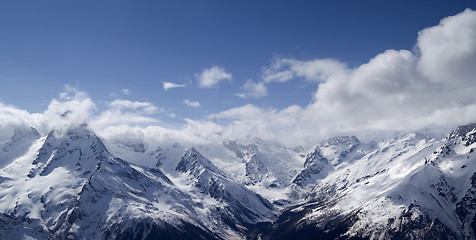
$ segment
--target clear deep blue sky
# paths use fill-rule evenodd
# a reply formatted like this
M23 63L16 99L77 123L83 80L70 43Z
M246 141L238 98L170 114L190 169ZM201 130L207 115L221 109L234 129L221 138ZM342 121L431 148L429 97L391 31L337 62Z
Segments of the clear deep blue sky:
M43 112L51 100L63 91L65 85L70 85L88 93L97 103L111 101L117 98L150 102L174 113L178 116L173 122L185 118L200 118L209 114L250 103L263 107L283 108L292 104L307 105L318 84L296 81L268 84L268 96L256 99L243 99L236 96L246 80L251 79L257 82L261 80L262 68L270 65L273 58L288 57L303 60L330 58L345 62L350 66L358 66L387 49L412 49L416 41L418 31L426 27L437 25L442 18L456 14L467 8L476 9L476 0L442 1L279 1L232 1L228 0L212 1L59 1L20 1L0 1L0 101L34 112ZM223 82L212 88L199 88L195 74L213 66L220 66L233 75L233 81ZM188 85L188 87L163 90L162 81ZM186 107L183 103L185 99L200 102L201 106L197 108ZM130 90L130 95L121 95L121 88Z

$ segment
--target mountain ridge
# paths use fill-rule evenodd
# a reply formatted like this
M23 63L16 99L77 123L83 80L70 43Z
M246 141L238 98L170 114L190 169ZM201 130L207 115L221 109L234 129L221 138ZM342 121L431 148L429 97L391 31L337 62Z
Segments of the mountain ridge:
M19 156L3 159L4 165L0 170L0 218L6 227L0 228L0 236L12 239L28 237L35 239L147 239L161 236L171 239L262 239L311 238L372 239L376 238L393 239L403 238L470 239L475 237L476 221L476 123L458 127L441 140L429 139L423 135L409 134L373 143L362 143L356 136L338 136L321 141L308 154L297 153L281 145L261 140L247 146L235 140L222 143L217 153L231 153L206 157L194 147L188 149L176 143L158 146L150 143L132 144L130 148L110 142L106 144L85 125L74 128L61 134L52 133L42 137L32 128L15 130L10 142L5 145L14 152L2 156ZM245 169L219 169L225 160ZM230 171L243 172L247 175L234 174ZM250 179L251 167L255 176Z

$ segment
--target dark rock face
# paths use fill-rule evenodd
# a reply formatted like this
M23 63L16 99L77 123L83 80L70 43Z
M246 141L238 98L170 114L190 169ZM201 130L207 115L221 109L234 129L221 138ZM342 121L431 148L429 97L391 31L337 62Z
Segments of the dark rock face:
M328 159L323 156L319 147L315 147L313 151L307 155L304 165L304 169L299 173L293 181L293 183L299 186L305 186L307 182L315 183L317 179L321 179L327 176L327 173L332 167L329 162Z
M39 221L34 221L25 219L17 218L2 213L0 216L0 239L32 239L45 240L50 239L51 233L41 225Z
M202 227L196 226L186 222L182 222L176 226L166 223L155 223L153 219L141 219L137 220L131 219L118 224L115 224L105 230L104 239L131 240L144 240L161 239L180 240L184 239L203 240L222 239L207 229Z
M431 219L427 214L421 213L418 205L412 205L407 209L403 211L397 219L389 219L388 225L377 230L373 229L368 232L360 232L350 235L349 231L354 224L359 221L358 210L343 215L336 213L331 213L320 216L312 221L304 220L306 215L312 212L312 209L323 206L317 203L309 205L299 212L292 209L285 211L281 214L277 221L265 225L262 223L259 229L259 234L250 234L250 239L375 239L373 238L386 239L463 239L459 233L454 232L446 226L438 219Z
M345 215L340 215L336 213L330 213L319 217L319 218L312 221L308 221L304 220L306 215L312 212L312 209L318 207L323 207L323 205L318 203L313 203L308 205L301 210L292 209L284 211L274 223L266 226L266 228L261 228L261 233L250 237L254 239L334 239L366 239L354 236L345 236L345 234L349 229L358 219L358 218L355 212Z
M466 237L474 239L476 234L476 174L475 172L471 178L471 186L461 200L457 202L455 211L458 217L462 224L463 232Z
M390 239L456 239L460 239L463 237L458 233L454 232L446 226L437 218L433 219L427 214L421 212L420 206L416 205L410 205L407 209L402 212L399 218L394 220L392 219L392 223L389 222L389 225L393 224L393 220L397 223L397 228L392 228L388 225L386 230L383 234L384 237Z
M460 126L454 130L450 133L448 139L453 139L456 137L464 137L469 133L476 129L476 123L471 123L473 124L469 124ZM470 135L473 135L474 137L474 132ZM471 142L473 143L475 142ZM467 145L470 145L471 143L470 144Z

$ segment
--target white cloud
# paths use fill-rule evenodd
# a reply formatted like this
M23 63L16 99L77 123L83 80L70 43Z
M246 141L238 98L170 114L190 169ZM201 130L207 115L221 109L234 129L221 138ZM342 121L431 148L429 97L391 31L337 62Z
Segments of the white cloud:
M165 109L160 109L151 103L149 102L145 102L133 101L121 99L117 99L113 101L106 104L109 108L103 111L98 115L92 118L89 123L96 130L101 131L106 128L112 126L128 125L133 126L146 126L150 124L156 124L159 120L150 116L159 112L165 112Z
M147 114L152 114L157 112L158 108L151 103L149 102L142 102L119 99L117 99L107 104L112 108L119 109L130 109L139 110L144 113Z
M107 109L99 112L94 103L87 94L68 86L58 99L53 99L44 113L31 114L11 106L0 104L0 130L7 129L15 124L32 124L44 133L52 129L63 129L87 122L101 135L109 138L142 138L193 143L212 143L227 139L248 139L255 136L266 139L280 141L291 146L300 145L310 146L315 144L324 137L343 134L362 134L363 131L380 134L390 131L410 131L429 126L433 128L453 128L458 125L476 121L476 47L476 12L468 10L460 14L443 19L439 25L422 30L419 34L414 51L402 50L387 50L353 69L338 61L329 59L301 60L287 58L274 60L271 67L264 69L262 82L249 81L242 87L247 97L265 95L265 83L290 81L295 78L301 78L318 84L311 103L304 107L292 105L283 109L261 108L250 104L209 115L205 120L196 120L186 119L186 125L182 128L172 129L159 126L160 121L150 115L167 112L150 103L117 99L106 104ZM232 77L224 69L214 67L196 75L203 87L210 87ZM72 112L66 117L60 117L66 111ZM186 100L192 106L200 103ZM213 74L209 72L221 72L225 75Z
M249 80L243 85L242 90L243 88L244 92L236 94L238 96L242 98L246 98L250 97L257 98L263 97L267 95L267 87L263 84L265 83L261 82L256 83L251 80Z
M272 64L271 67L263 69L262 78L265 83L276 82L285 82L293 79L297 77L302 77L310 81L322 81L327 79L333 75L337 73L341 73L346 71L346 66L342 63L335 60L329 59L318 59L310 61L302 61L294 59L286 58L281 59L275 59Z
M166 113L167 116L171 118L176 118L177 117L175 113L169 112L171 113Z
M169 82L163 82L162 81L164 90L167 90L173 88L186 87L186 85L177 84Z
M285 82L300 76L309 81L319 81L318 87L311 104L303 108L292 106L282 110L272 109L262 109L252 105L247 105L210 115L210 119L203 122L204 126L209 125L208 121L225 122L227 126L220 130L220 136L239 135L243 137L254 135L270 139L277 139L289 144L315 144L318 140L331 135L368 132L379 133L398 131L412 131L429 126L433 128L453 128L458 125L476 121L476 62L476 12L468 10L455 16L446 18L437 26L425 29L420 32L416 45L416 52L405 50L388 50L376 56L368 62L354 69L347 68L344 63L329 59L304 61L292 59L276 59L271 67L263 69L263 82ZM199 122L193 122L196 128L201 129Z
M33 119L31 114L24 110L19 109L14 106L7 105L0 102L0 142L10 139L13 133L13 129L23 127L28 127L32 125Z
M157 118L149 117L143 113L137 112L124 111L117 109L110 109L103 111L100 115L96 117L91 119L89 123L92 128L100 132L104 129L111 126L118 126L122 125L133 126L145 126L158 123Z
M204 70L200 73L195 74L196 79L199 81L199 87L204 88L208 88L212 87L216 85L220 82L226 80L230 80L232 79L232 75L223 68L218 66L214 66L212 67Z
M215 114L210 114L208 120L200 121L189 121L188 124L192 124L190 128L193 134L203 136L203 132L207 132L207 136L217 141L225 139L238 139L245 141L255 136L265 139L282 142L291 146L299 144L315 144L317 138L323 135L319 132L322 128L316 128L316 123L310 121L309 117L305 116L306 112L303 108L296 105L293 105L281 110L260 108L250 104L231 109ZM214 127L213 122L221 123L222 124Z
M130 95L131 93L132 92L128 89L122 89L121 92L123 95Z
M186 98L183 102L184 104L190 107L194 107L197 108L195 107L200 107L200 103L197 101L191 101L187 99Z
M446 18L442 20L438 26L425 29L419 32L417 45L421 52L421 58L419 64L419 70L430 80L439 83L447 83L451 85L460 84L470 84L475 82L476 50L476 13L468 9L456 16Z
M86 123L91 119L96 110L96 106L87 93L78 90L66 84L65 88L65 92L59 94L59 99L53 99L48 106L47 110L42 113L32 114L31 116L33 120L31 124L44 134L54 130L58 134L62 134L70 129Z
M419 51L415 54L406 50L388 50L355 69L349 69L337 78L330 78L320 85L315 95L315 101L310 108L315 110L320 120L344 122L348 129L363 129L404 130L420 128L430 125L440 125L453 126L471 121L476 121L476 112L470 110L476 106L476 82L474 76L476 76L476 39L476 12L468 10L453 17L445 18L438 26L427 28L420 32L416 46ZM441 113L452 113L447 115Z

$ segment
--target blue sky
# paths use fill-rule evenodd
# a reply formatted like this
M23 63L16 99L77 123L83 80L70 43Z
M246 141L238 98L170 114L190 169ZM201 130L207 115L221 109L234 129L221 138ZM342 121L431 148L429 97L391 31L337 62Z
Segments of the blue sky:
M258 108L280 110L292 105L307 107L312 101L320 82L295 73L292 81L264 80L265 72L282 59L292 59L300 61L310 61L318 59L331 59L343 64L349 69L355 69L376 56L390 49L414 51L419 31L439 24L441 19L461 13L467 8L476 9L476 2L467 0L454 1L221 1L29 1L0 1L0 101L31 112L43 112L57 95L64 91L66 85L87 93L96 104L98 111L107 107L109 103L117 99L151 103L159 109L152 115L165 123L183 124L185 118L198 119L249 104ZM219 82L208 87L200 85L200 75L214 67L223 75ZM250 93L254 84L262 84L266 91ZM164 90L164 82L185 86ZM248 88L244 87L249 80Z

